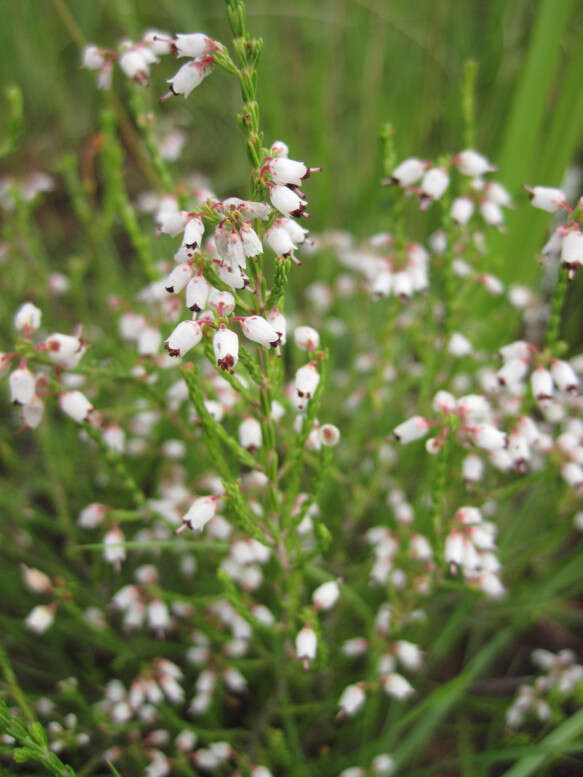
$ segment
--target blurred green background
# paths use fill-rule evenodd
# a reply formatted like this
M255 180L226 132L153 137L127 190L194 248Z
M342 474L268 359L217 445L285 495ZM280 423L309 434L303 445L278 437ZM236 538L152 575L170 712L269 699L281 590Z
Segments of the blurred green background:
M473 57L479 64L477 91L477 146L501 165L501 177L515 194L523 182L558 185L569 163L582 154L583 92L579 85L583 66L583 1L574 0L318 0L277 1L247 0L250 31L265 40L259 91L266 142L281 138L289 143L292 156L325 167L325 174L310 182L310 199L315 202L313 228L340 227L362 234L383 227L378 218L383 205L378 133L384 121L394 124L398 154L433 157L463 148L463 126L460 91L464 61ZM93 74L79 68L79 45L83 40L111 47L125 36L137 39L149 26L175 33L202 30L228 44L229 34L222 0L1 0L0 69L2 84L17 82L24 92L26 133L21 152L4 161L8 169L53 167L60 151L83 150L97 127L97 113L104 96L95 89ZM247 163L234 120L240 102L236 83L222 72L216 72L188 101L178 98L158 112L189 128L189 137L184 155L189 166L210 173L218 195L239 190L247 175ZM544 237L546 215L529 213L510 217L507 257L525 281L533 272L532 256ZM168 58L155 69L150 90L152 105L166 88L163 81L176 71L176 63ZM116 72L115 86L124 101L124 78Z

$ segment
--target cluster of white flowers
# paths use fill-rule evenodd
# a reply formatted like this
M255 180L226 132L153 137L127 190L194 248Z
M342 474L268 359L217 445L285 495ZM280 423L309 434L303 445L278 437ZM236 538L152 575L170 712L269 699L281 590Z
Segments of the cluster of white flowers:
M554 715L563 714L568 703L576 698L583 687L583 665L576 663L576 656L572 650L564 649L555 654L545 649L535 649L531 655L531 660L542 672L532 684L524 684L519 687L516 698L506 712L506 723L511 729L516 729L526 724L531 718L541 723L546 723Z
M105 49L92 44L85 47L82 54L82 66L97 72L97 87L108 90L111 86L114 62L117 62L121 70L129 78L142 86L148 83L151 65L159 62L159 57L173 53L178 57L190 58L169 81L171 90L167 96L182 94L186 97L212 70L214 62L212 54L220 49L220 45L203 33L179 34L173 38L166 33L149 29L138 43L123 39L117 50Z

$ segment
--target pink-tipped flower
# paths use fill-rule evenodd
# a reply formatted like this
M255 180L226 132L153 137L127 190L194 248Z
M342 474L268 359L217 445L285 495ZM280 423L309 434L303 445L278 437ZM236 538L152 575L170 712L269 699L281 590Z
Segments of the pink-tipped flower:
M198 321L186 320L178 324L166 341L165 347L170 356L176 356L181 357L199 343L202 338L202 326Z
M424 418L418 415L410 418L397 426L393 431L395 439L404 444L412 442L425 436L429 430L429 422Z
M287 326L285 316L279 311L277 307L274 307L268 312L267 317L268 322L271 324L280 337L280 345L285 345L286 341L286 334Z
M196 59L183 65L172 78L167 80L170 85L170 90L162 99L167 99L173 95L177 96L183 94L185 98L212 72L214 61L211 56L205 56L199 59Z
M238 361L239 342L236 333L229 329L222 323L220 327L213 337L213 347L216 361L218 366L222 369L232 373Z
M340 591L338 581L327 581L315 589L312 595L312 600L314 604L314 609L319 610L330 610L337 602L340 595Z
M319 333L311 327L307 326L298 326L294 331L294 339L297 346L303 350L314 351L319 347L320 341Z
M209 294L208 300L208 304L211 309L216 310L219 316L228 316L234 311L235 305L235 297L229 292L212 288Z
M243 222L240 228L240 234L245 255L248 257L254 257L263 253L263 246L256 232L248 222Z
M240 318L232 319L240 321L243 332L247 338L267 348L268 346L277 347L280 343L281 337L271 324L265 318L255 315L244 318Z
M216 513L216 503L220 497L219 495L201 497L196 499L182 519L182 524L176 531L177 534L187 528L195 531L201 531L208 522L213 518Z
M16 329L26 335L38 329L41 323L41 310L31 302L24 302L19 308L15 314L13 320L13 324Z
M460 172L465 175L474 177L478 177L490 172L494 172L498 169L490 163L483 155L473 150L464 150L453 159L453 163L457 165Z
M101 69L105 62L104 56L100 49L95 44L90 44L85 47L82 53L82 57L81 61L82 67L92 70L97 70Z
M172 48L178 58L183 57L188 57L192 59L197 59L218 49L219 47L216 41L215 41L203 33L192 33L188 34L177 34L172 42Z

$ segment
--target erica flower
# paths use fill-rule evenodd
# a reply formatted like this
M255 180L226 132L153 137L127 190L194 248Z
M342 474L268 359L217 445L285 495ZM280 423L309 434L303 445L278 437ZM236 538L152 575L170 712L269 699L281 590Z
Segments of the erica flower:
M235 317L232 319L240 322L243 331L247 338L258 343L266 348L270 346L277 347L280 343L281 337L271 324L265 318L255 315L247 317Z
M273 206L285 216L301 217L302 215L309 219L309 215L305 210L307 203L294 189L287 186L268 184L270 194L270 198Z
M232 373L238 360L238 350L239 346L237 334L229 329L223 323L213 337L213 347L217 366Z
M194 531L201 531L208 522L216 513L216 502L220 497L219 495L201 497L196 499L182 519L182 524L175 532L179 533L187 527Z
M178 324L166 341L165 347L170 356L177 356L181 357L199 343L202 338L202 325L198 321L186 320Z
M267 172L275 184L301 186L303 180L309 177L312 172L320 172L322 168L309 168L302 162L280 156L274 158L268 157L265 162L262 173Z
M196 59L183 65L172 78L167 80L170 85L170 91L160 99L164 100L169 99L171 96L183 94L185 98L212 72L214 61L211 56L206 56Z
M317 638L315 633L311 626L307 625L299 631L296 637L296 655L303 663L304 669L308 669L310 661L315 659L317 647Z

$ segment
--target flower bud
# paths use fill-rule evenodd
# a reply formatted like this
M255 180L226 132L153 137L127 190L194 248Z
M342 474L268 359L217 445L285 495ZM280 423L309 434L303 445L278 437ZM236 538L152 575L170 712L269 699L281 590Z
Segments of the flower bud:
M314 351L319 347L320 339L318 332L310 326L298 326L294 331L294 340L297 346L303 350Z
M92 70L99 70L103 65L105 61L104 57L100 50L96 45L90 44L85 47L82 53L82 67Z
M326 446L331 447L337 445L340 439L340 432L338 428L331 424L325 424L320 427L319 432L321 443Z

